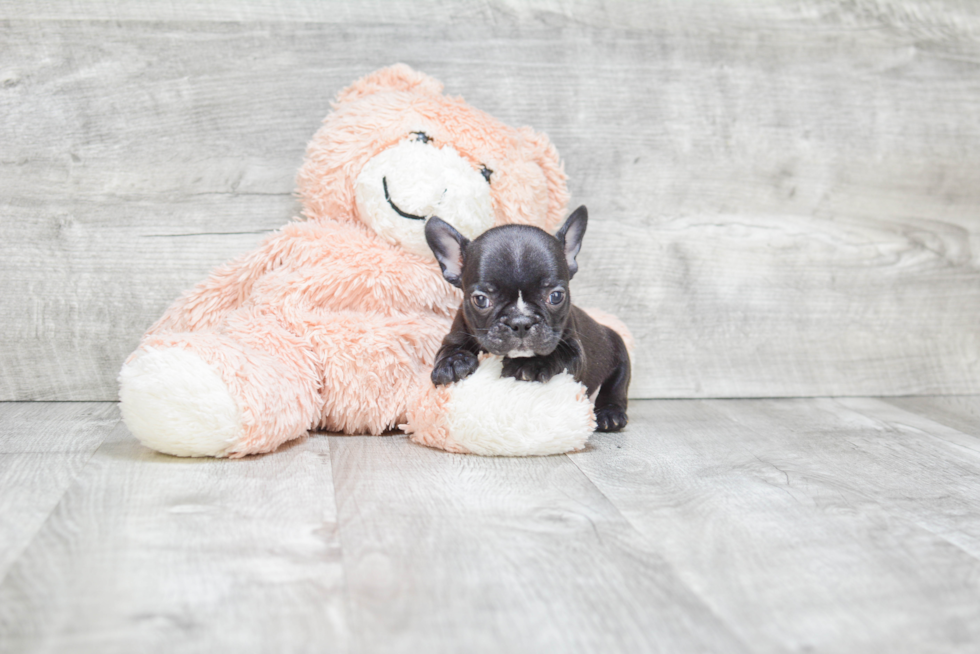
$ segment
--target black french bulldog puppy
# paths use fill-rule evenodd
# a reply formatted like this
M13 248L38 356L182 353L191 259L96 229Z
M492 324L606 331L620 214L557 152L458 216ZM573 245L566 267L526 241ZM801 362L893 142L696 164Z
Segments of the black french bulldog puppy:
M425 226L426 238L448 282L463 290L464 298L449 334L443 339L431 377L434 385L448 384L465 378L477 370L480 351L504 356L503 375L520 380L545 382L566 370L587 387L590 398L595 392L595 412L598 431L618 431L627 425L627 390L632 369L623 339L611 329L599 324L570 302L569 282L578 268L576 260L587 225L587 210L583 205L570 215L554 237L537 227L514 225L492 228L471 242L443 220L433 216Z

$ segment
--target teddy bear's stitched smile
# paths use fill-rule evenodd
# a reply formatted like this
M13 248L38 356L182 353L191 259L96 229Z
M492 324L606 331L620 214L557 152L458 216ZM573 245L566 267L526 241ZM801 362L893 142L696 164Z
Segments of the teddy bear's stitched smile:
M395 212L403 217L414 220L426 220L424 216L419 216L407 213L400 209L390 198L387 186L386 177L383 177L383 187L385 199Z

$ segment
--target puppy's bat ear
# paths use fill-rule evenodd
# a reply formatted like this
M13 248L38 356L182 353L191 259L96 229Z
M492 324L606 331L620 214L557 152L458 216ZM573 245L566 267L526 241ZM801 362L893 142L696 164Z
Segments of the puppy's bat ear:
M463 253L469 241L448 223L437 217L433 216L427 222L425 226L425 235L428 244L439 264L445 279L454 286L461 288L461 282L463 263Z
M569 271L570 278L574 276L578 269L576 258L581 248L583 238L587 227L588 215L585 205L579 207L570 215L559 229L556 235L564 250Z

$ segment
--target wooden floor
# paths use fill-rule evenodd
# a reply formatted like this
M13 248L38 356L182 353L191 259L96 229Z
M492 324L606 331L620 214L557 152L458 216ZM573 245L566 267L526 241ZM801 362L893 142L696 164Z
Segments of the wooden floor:
M413 652L977 652L980 648L980 396L894 399L712 400L635 401L626 433L594 436L587 452L536 459L497 459L454 455L413 445L403 437L311 437L271 455L235 461L177 459L151 452L132 440L113 403L0 403L0 652Z

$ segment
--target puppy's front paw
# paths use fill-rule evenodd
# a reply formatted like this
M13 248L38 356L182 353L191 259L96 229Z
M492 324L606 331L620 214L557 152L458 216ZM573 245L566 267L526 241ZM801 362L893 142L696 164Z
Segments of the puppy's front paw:
M597 410L595 415L597 425L596 430L600 432L617 432L623 429L628 423L628 417L624 410L617 407L608 406Z
M444 358L437 362L431 374L431 379L434 385L444 385L459 381L471 375L477 368L479 364L477 356L468 351L460 351Z
M533 381L546 382L559 372L549 360L543 357L529 357L525 358L504 358L502 369L502 377L511 377L519 381Z

